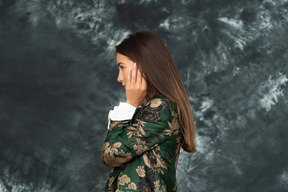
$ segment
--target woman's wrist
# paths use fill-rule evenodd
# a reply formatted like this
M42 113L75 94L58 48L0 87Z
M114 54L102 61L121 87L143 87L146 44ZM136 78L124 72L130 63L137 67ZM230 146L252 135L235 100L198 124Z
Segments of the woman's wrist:
M126 104L127 103L137 108L138 108L140 104L134 102L134 103L128 100L126 100Z

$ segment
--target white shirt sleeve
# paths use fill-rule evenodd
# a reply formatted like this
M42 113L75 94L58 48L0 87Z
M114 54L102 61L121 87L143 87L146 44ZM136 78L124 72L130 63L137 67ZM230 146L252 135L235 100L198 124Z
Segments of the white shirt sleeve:
M108 120L108 130L109 128L111 119L113 121L119 121L132 119L133 116L136 109L137 108L125 102L120 102L119 106L115 106L114 109L109 111Z

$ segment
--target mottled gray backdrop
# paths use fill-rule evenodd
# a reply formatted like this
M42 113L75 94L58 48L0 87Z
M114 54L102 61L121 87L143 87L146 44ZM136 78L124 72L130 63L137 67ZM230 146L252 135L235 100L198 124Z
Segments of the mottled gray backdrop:
M177 173L179 192L281 192L288 191L288 70L288 0L134 0L0 0L0 192L102 192L110 169L101 163L101 148L107 132L107 116L110 109L125 99L125 91L116 80L118 71L113 47L130 33L139 30L150 30L159 35L172 54L188 93L196 124L198 153L192 154L181 151Z

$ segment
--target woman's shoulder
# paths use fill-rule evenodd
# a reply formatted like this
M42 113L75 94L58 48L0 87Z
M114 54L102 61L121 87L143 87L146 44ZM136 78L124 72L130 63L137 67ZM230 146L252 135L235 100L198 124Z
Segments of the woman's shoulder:
M169 99L168 99L165 97L154 96L148 100L144 103L139 111L138 118L143 121L146 122L161 122L169 120L171 120L172 116L171 107L169 104Z
M173 101L166 97L162 96L153 96L153 97L144 103L143 107L154 108L160 108L158 107L163 108L164 106L164 108L168 107L172 110L176 109L175 108L175 103Z

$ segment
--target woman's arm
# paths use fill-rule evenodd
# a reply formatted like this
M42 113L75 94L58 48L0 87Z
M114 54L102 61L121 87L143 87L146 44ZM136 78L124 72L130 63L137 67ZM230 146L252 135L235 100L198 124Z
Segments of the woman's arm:
M125 102L120 102L119 106L115 106L113 110L110 110L108 117L108 129L110 128L110 124L111 120L114 121L118 121L131 120L135 112L136 109L137 108Z
M111 121L109 130L103 146L101 158L105 165L112 167L118 167L123 165L123 164L140 155L146 151L152 149L171 137L172 133L180 127L177 120L172 120L178 116L174 112L170 110L168 101L164 98L154 98L146 103L139 113L139 114L132 125L131 120L119 121Z

